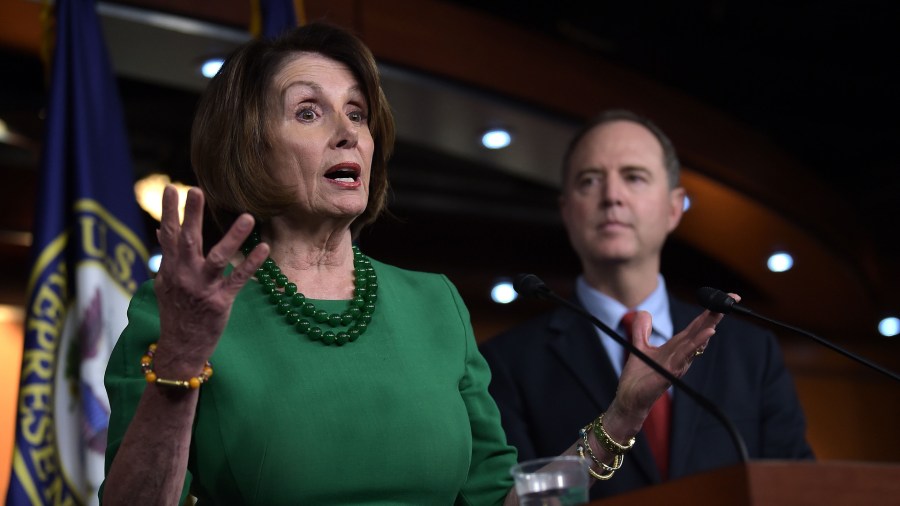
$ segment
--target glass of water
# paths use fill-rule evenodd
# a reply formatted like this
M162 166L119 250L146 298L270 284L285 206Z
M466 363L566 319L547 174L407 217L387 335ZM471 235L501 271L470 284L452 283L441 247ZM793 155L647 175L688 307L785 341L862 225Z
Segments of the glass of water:
M516 492L521 506L568 506L585 504L588 500L588 489L589 479L587 463L584 459L576 456L560 456L526 461L513 466L510 471L514 478Z

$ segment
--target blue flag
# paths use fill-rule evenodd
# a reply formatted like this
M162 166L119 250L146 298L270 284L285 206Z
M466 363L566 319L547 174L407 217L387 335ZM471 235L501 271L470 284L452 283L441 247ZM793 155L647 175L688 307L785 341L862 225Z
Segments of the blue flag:
M262 14L262 34L266 37L274 37L289 29L297 27L297 19L293 0L261 0Z
M134 177L122 110L103 38L94 0L56 0L56 37L34 234L25 323L25 337L12 472L6 505L97 504L96 491L102 480L109 407L102 379L111 349L125 325L127 304L138 285L149 277L141 217L133 192Z
M294 0L252 0L251 7L251 21L250 32L254 37L273 38L288 30L298 26L298 15L303 15L297 12Z

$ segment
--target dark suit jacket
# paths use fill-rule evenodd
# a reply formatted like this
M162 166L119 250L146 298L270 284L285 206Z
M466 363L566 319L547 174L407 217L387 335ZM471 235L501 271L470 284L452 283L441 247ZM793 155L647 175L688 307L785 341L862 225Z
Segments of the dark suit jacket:
M618 381L609 359L591 322L568 309L560 308L486 341L480 348L493 371L490 391L498 405L509 443L518 448L520 461L559 454L578 440L578 431L606 409L614 397ZM751 459L813 458L813 454L805 438L805 420L792 380L784 366L774 334L732 317L726 317L719 325L703 356L694 361L683 381L718 406L737 428L746 444ZM731 438L721 422L685 394L674 391L670 456L670 479L738 463L739 455ZM661 482L645 439L639 435L634 448L626 454L624 464L611 480L593 485L591 499L606 497ZM670 309L676 333L684 328L703 310L670 297Z

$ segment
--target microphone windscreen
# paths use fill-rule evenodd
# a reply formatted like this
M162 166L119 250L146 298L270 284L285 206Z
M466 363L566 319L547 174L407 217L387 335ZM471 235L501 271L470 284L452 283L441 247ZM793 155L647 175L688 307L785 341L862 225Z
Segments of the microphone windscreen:
M518 294L525 296L539 296L546 286L542 280L534 274L523 273L517 275L513 284L514 288Z
M723 291L709 287L702 287L697 292L697 297L700 304L706 309L723 314L729 313L732 309L736 301Z

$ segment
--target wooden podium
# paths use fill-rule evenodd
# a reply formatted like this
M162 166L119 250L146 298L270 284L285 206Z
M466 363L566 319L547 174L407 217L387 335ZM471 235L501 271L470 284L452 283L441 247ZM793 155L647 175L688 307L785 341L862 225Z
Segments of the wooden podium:
M878 463L830 461L809 462L765 460L738 465L678 479L663 484L589 503L594 506L628 506L657 504L695 506L718 505L741 506L778 506L877 505L900 504L900 465L889 463ZM602 486L601 482L593 486Z

